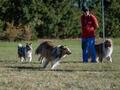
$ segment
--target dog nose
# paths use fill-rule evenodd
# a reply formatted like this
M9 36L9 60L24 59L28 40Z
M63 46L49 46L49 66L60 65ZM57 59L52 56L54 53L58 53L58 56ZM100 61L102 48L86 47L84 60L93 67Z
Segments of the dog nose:
M73 53L71 52L68 53L69 55Z
M71 50L68 48L67 49L68 51L68 55L72 54Z

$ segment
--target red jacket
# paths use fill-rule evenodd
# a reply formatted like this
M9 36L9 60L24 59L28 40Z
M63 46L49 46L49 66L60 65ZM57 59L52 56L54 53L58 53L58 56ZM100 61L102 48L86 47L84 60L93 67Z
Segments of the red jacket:
M98 24L98 22L95 16L94 15L90 15L88 16L82 15L81 18L82 32L82 38L94 38L95 36L95 29L99 27Z

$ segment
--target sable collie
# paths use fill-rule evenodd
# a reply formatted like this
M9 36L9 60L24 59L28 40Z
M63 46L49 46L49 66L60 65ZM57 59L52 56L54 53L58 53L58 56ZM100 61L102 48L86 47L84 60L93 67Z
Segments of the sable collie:
M106 39L103 43L97 44L95 44L96 54L96 61L99 62L103 62L103 60L104 58L111 62L112 62L112 57L111 57L113 50L113 44L111 39Z
M57 46L53 45L51 41L45 41L41 43L38 47L35 52L37 55L40 55L39 59L43 60L44 57L43 68L47 68L45 67L47 66L50 61L51 63L51 69L55 69L55 68L59 63L61 60L61 58L65 57L65 55L70 55L71 53L70 49L62 45Z
M26 43L26 46L24 46L21 44L18 45L18 57L19 57L21 62L22 62L28 58L29 62L33 61L32 60L32 43Z

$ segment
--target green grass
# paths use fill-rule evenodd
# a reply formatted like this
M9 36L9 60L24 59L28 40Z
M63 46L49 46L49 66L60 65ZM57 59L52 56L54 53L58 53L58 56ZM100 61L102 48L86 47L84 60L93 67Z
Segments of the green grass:
M59 66L58 66L56 71L50 71L49 68L50 68L49 65L47 70L41 70L40 68L41 66L37 60L38 56L34 55L34 51L39 44L42 40L33 42L33 59L32 63L25 62L21 64L17 56L17 48L18 42L0 42L0 90L120 90L120 40L119 38L117 39L113 39L114 43L114 51L112 56L113 58L113 63L106 62L104 63L94 63L96 64L87 63L85 64L80 61L82 61L81 56L82 56L81 51L81 45L80 40L69 40L71 39L65 40L52 40L56 45L61 44L68 46L71 49L72 53L72 54L64 59Z

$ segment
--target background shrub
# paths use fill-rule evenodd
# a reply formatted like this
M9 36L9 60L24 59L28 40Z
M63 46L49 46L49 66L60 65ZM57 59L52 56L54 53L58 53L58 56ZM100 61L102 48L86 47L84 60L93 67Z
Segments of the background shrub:
M81 36L81 32L80 17L82 15L81 6L82 0L0 0L0 39L8 40L12 41L19 40L28 40L40 38L78 38ZM105 8L105 33L106 37L120 37L120 8L120 1L118 0L104 0ZM100 28L96 31L96 35L101 37L102 35L102 18L101 3L100 1L102 0L88 0L89 2L89 6L91 11L96 15L99 22ZM8 21L10 25L7 25ZM2 37L5 36L4 38Z

